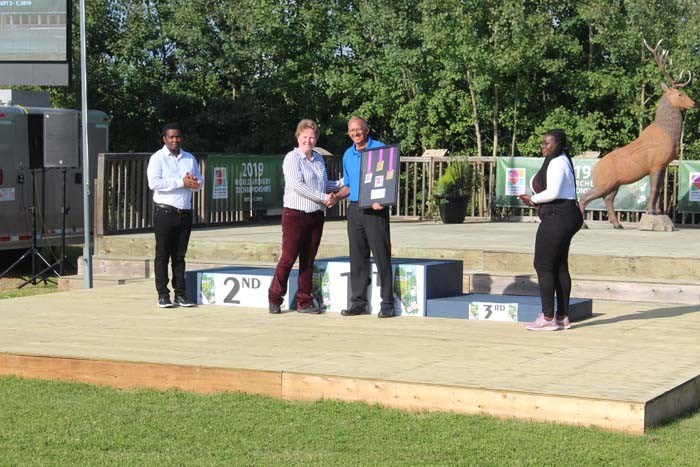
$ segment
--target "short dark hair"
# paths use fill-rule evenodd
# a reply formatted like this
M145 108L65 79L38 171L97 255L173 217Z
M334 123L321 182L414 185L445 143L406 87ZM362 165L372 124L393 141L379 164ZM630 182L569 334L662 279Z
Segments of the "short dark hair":
M179 124L175 122L170 122L163 126L161 133L161 136L165 136L166 132L169 130L176 130L181 132L181 130Z

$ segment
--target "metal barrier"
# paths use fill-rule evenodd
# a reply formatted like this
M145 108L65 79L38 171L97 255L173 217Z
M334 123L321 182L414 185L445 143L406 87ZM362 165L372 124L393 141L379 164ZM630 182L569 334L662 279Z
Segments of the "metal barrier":
M95 184L95 235L119 234L144 231L151 229L152 209L152 196L148 187L146 171L150 153L99 153L97 177ZM436 219L435 204L431 202L434 183L443 174L446 167L457 158L441 156L402 156L401 161L398 203L392 209L392 217L397 219L416 220ZM537 216L532 208L503 208L494 206L496 157L466 157L460 159L466 160L473 166L475 177L467 213L467 220L515 221L532 220ZM261 212L232 206L223 210L210 211L203 192L196 192L193 199L195 224L208 226L241 224L259 221ZM676 212L678 184L678 163L674 160L667 170L665 187L662 197L664 209L677 225L700 225L700 214L680 213ZM342 178L342 156L325 156L329 179ZM586 222L607 222L607 213L603 211L587 211ZM345 218L345 203L340 203L326 213L329 219ZM620 222L638 222L642 213L636 212L618 211ZM206 174L207 154L198 154L197 158L206 184Z

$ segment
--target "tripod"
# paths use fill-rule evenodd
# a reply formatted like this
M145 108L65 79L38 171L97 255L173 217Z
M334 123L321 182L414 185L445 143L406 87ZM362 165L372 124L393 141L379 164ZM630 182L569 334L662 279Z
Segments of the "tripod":
M30 283L35 286L39 281L48 282L48 276L52 273L59 277L63 274L63 269L65 261L65 230L66 214L67 210L65 205L66 201L66 168L62 168L62 177L63 181L62 194L62 210L61 247L61 255L59 259L52 264L40 253L37 243L37 233L36 220L37 216L36 175L35 170L41 170L43 175L45 169L31 169L32 185L32 195L33 205L28 208L32 216L32 230L31 243L29 249L22 254L13 264L0 274L0 278L3 278L26 258L31 255L32 275L17 287L21 288ZM37 264L42 264L37 260L41 260L46 267L37 273Z
M37 283L37 278L42 278L45 283L47 280L47 276L51 273L55 274L58 277L62 276L64 271L64 264L66 260L65 251L65 241L66 217L68 209L66 205L66 179L67 169L62 166L62 197L61 214L62 220L60 238L60 257L52 264L50 264L37 252L41 258L46 263L47 267L25 280L26 281L17 287L21 288L30 283L34 285ZM34 230L33 241L36 242L36 235ZM34 267L32 272L34 273Z

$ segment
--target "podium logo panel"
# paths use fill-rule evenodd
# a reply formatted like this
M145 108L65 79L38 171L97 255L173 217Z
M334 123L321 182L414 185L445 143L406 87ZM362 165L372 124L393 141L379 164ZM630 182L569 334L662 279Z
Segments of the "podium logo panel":
M314 265L312 292L316 302L316 305L326 312L338 312L349 307L351 295L350 278L350 266L349 262L337 261L316 261Z
M408 264L398 264L393 267L394 286L393 286L395 310L395 314L409 316L425 316L425 308L426 292L425 288L426 280L425 274L426 268L423 266Z

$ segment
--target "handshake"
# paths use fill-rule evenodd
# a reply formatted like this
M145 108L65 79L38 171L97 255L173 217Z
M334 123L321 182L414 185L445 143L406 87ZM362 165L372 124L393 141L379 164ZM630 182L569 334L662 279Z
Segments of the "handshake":
M328 193L324 204L327 208L331 208L338 203L339 200L335 193Z

